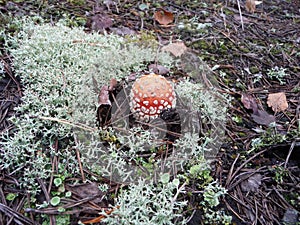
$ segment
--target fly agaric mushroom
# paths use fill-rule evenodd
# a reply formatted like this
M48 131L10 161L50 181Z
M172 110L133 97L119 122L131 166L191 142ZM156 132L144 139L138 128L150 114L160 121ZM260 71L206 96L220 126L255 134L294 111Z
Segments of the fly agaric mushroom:
M134 82L130 94L130 109L136 118L142 121L148 121L157 118L163 110L168 109L174 108L176 104L176 97L174 89L172 83L162 76L158 75L152 73L152 74L142 76Z

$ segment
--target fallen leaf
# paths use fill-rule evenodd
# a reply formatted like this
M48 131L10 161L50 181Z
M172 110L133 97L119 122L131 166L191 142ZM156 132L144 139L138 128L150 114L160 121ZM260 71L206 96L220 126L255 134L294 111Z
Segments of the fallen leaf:
M187 51L187 49L186 45L182 42L175 42L177 43L172 43L166 46L162 47L162 51L170 52L172 54L176 57L179 57Z
M257 124L269 126L268 125L271 123L275 122L276 118L272 115L268 114L266 111L262 110L258 110L257 113L253 113L251 116L252 118Z
M107 14L101 13L102 14L98 14L94 15L91 19L92 21L91 26L92 30L97 31L104 31L102 30L111 27L113 25L113 21L112 20Z
M298 218L299 216L299 212L296 210L291 208L287 208L285 212L282 220L283 224L298 224L299 220Z
M128 27L120 26L122 27L114 28L110 28L110 29L114 35L115 34L122 36L129 35L135 35L136 33L136 32Z
M169 71L170 70L165 67L161 65L154 64L150 64L148 67L148 69L152 71L156 74L161 75L167 74Z
M242 191L246 192L250 191L255 192L257 192L259 187L260 187L261 183L262 175L260 174L255 174L251 176L246 180L245 180L241 183L241 187Z
M101 215L96 218L89 220L81 222L84 224L92 224L102 222L103 219L107 217L105 215ZM119 209L121 207L119 206L116 207L108 210L105 210L105 214L110 215L115 209Z
M106 85L102 86L102 87L98 96L98 100L99 106L104 105L111 105L111 101L109 99L109 87Z
M116 90L115 89L116 87L118 82L117 81L115 78L112 78L110 81L110 85L108 89L110 91Z
M174 14L171 12L167 11L164 9L160 9L154 13L154 18L159 24L163 25L167 25L173 22L174 18Z
M284 92L280 92L278 93L273 93L268 95L267 103L269 107L272 107L272 110L275 112L283 111L287 109L288 108L288 104L286 98L286 96Z
M243 93L241 97L241 101L246 109L251 109L253 112L253 114L257 114L258 112L258 106L256 101L251 95L244 93Z
M66 185L66 188L67 190L72 192L72 195L76 195L76 196L81 198L82 199L94 196L96 198L89 200L97 204L105 205L105 202L100 198L105 195L104 194L104 193L99 190L98 185L97 183L84 183L86 184L70 185Z
M247 11L251 13L254 13L256 9L256 5L258 5L262 3L262 1L248 0L246 0L245 6L246 10Z

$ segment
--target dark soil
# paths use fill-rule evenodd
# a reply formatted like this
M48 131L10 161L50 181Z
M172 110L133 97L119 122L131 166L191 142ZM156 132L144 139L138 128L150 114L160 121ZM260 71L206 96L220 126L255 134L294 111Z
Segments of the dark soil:
M199 1L149 1L149 8L143 10L139 7L142 1L106 1L107 4L98 4L96 0L76 1L0 1L0 28L11 34L17 31L17 27L8 25L12 17L31 15L40 15L51 23L63 17L69 18L70 26L85 25L87 33L94 30L122 35L144 33L153 34L161 44L180 39L210 66L215 68L214 73L217 78L221 91L232 96L232 104L229 111L226 129L226 138L218 156L218 160L214 163L212 175L228 190L228 194L222 201L222 206L233 219L233 224L299 224L300 198L300 140L299 136L300 110L300 2L296 0L266 0L257 6L253 13L248 12L242 0L239 8L238 1L217 1L213 0ZM34 224L40 222L40 215L45 214L50 215L50 224L56 224L54 215L60 214L56 209L30 210L25 213L23 208L28 208L30 197L25 190L18 189L18 178L10 174L0 164L0 224ZM22 96L21 84L12 72L10 59L1 41L1 59L5 66L4 78L0 82L0 113L0 131L13 131L9 118L15 114L14 107L18 105ZM73 193L72 202L68 202L73 225L79 220L92 219L112 201L102 202L97 201L103 194L91 184L66 188ZM276 127L269 127L253 117L253 109L247 109L240 99L243 94L248 94L257 102L259 109L275 116ZM268 93L284 92L289 106L286 110L274 113L267 103ZM157 8L163 8L175 14L174 26L160 26L153 18L153 14ZM276 78L272 79L266 75L273 68L286 68L285 84L281 85ZM190 207L186 215L191 215L193 211L200 208L195 196L189 197ZM188 224L201 224L201 210L196 210ZM44 191L39 198L47 199L48 182L37 179ZM254 151L251 144L255 138L263 138L264 145ZM17 193L18 197L11 201L6 200L7 193ZM112 184L110 192L114 193L118 188L118 184ZM177 25L184 20L184 28L178 29ZM287 135L287 140L279 141L281 135ZM205 28L198 27L207 24ZM241 19L240 9L243 15Z

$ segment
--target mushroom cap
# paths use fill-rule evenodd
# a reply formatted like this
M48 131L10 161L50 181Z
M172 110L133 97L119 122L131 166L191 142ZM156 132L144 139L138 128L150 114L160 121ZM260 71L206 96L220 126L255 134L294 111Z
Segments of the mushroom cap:
M131 90L130 95L130 110L134 115L136 119L143 121L148 121L157 118L163 110L173 108L176 106L176 97L173 85L164 77L160 75L154 74L153 73L148 75L143 75L138 79L134 83Z

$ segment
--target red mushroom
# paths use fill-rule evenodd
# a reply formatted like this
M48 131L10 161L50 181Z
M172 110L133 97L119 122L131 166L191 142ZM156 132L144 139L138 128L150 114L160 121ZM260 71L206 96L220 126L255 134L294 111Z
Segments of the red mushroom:
M132 87L130 94L130 109L136 118L142 121L148 121L157 118L162 111L166 109L174 108L176 104L176 97L173 85L167 79L160 75L152 74L144 75L135 81Z

